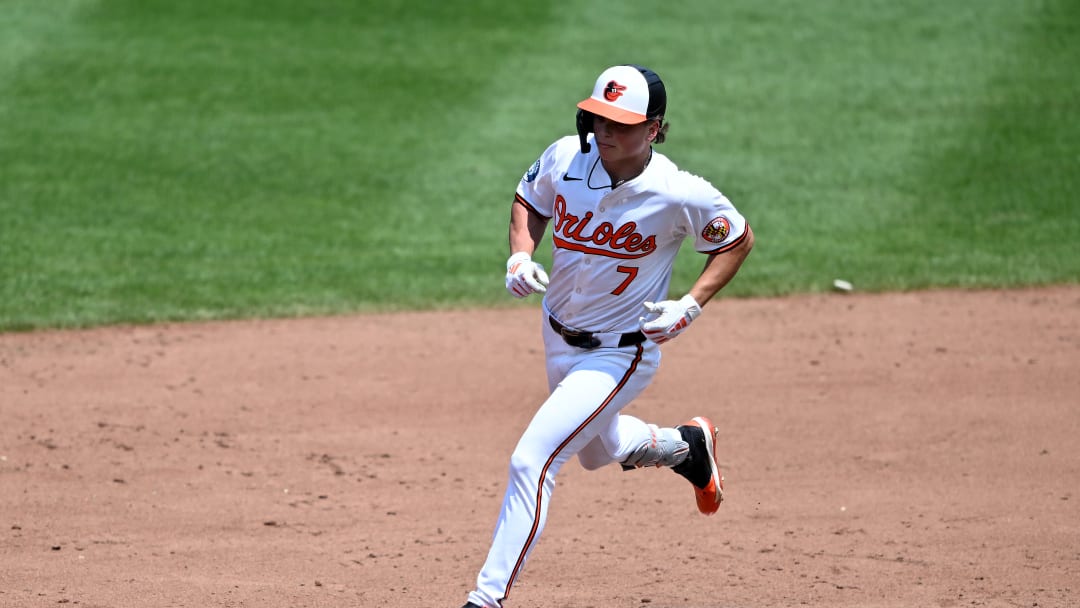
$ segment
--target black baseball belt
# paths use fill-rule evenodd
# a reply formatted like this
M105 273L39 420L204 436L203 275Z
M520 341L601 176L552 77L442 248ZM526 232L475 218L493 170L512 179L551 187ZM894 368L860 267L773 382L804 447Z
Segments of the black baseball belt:
M553 330L560 335L568 345L584 349L591 349L603 346L609 346L626 347L641 344L646 338L641 331L619 334L611 334L583 331L571 329L562 324L552 316L548 315L549 322Z

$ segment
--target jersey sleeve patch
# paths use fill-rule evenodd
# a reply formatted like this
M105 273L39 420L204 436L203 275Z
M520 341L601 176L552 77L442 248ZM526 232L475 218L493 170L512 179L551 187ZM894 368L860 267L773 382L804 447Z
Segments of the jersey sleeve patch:
M711 220L702 231L702 237L706 240L712 243L719 244L723 242L728 236L731 230L731 225L728 219L723 216L719 216Z
M540 159L537 159L533 165L528 169L523 178L527 183L533 182L539 174L541 165Z

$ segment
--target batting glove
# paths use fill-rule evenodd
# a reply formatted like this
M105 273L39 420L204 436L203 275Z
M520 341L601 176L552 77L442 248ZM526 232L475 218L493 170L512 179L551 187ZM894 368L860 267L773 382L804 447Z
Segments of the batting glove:
M644 302L643 305L648 314L639 318L639 326L644 335L655 343L662 344L678 336L701 314L702 308L691 295L687 294L678 301L667 300L656 303ZM646 319L652 315L659 315L651 320Z
M542 265L531 260L531 256L524 252L519 252L512 255L507 261L507 271L505 281L506 289L517 298L523 298L532 293L545 293L549 278Z

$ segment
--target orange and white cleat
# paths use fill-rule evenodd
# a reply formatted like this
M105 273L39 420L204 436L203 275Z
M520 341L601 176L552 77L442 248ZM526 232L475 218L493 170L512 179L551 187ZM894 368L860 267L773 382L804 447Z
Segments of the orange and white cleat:
M707 417L696 417L686 423L676 427L683 439L689 446L689 454L682 463L672 468L677 473L686 478L694 487L697 505L700 512L707 515L715 514L723 500L723 478L720 473L715 450L716 437L718 430Z

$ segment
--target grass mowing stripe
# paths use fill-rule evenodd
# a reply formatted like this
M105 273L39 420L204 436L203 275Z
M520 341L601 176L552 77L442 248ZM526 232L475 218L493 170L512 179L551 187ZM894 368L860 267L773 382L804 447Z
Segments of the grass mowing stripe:
M983 108L1004 97L1026 97L1035 106L1077 85L1077 75L1061 70L1043 71L1043 82L999 78L1008 65L1047 61L1060 67L1065 64L1040 54L1019 40L1027 35L1041 36L1030 15L1046 3L983 2L978 5L910 5L872 3L816 5L813 11L771 11L747 5L731 6L732 18L715 20L735 25L716 36L731 41L721 69L714 69L723 104L712 98L700 100L731 117L702 130L701 137L731 142L733 197L756 223L759 246L730 292L825 291L834 277L851 278L860 289L898 289L947 285L999 285L1030 282L1035 279L1001 271L1016 254L982 233L985 217L966 215L944 248L935 229L956 222L955 198L963 196L957 184L944 183L933 175L946 148L963 158L978 159L987 153L969 126L983 117ZM759 40L749 48L759 52L769 43L780 43L785 35L796 42L784 53L754 55L743 42ZM1050 205L1070 200L1069 185L1043 192ZM1066 170L1072 162L1062 156L1054 172L1075 184L1079 172ZM1010 189L1015 196L1036 196L1031 180L1019 180ZM673 281L673 287L686 286L700 267L696 261ZM1055 280L1078 280L1075 266L1059 263ZM1037 152L1039 140L1013 141L1019 153ZM1029 107L1029 122L1041 125L1043 118L1035 107ZM1045 263L1056 257L1051 250L1030 253ZM1075 32L1076 19L1065 17L1058 20L1067 31ZM698 73L708 73L710 56L701 64L687 67ZM691 159L709 146L694 142ZM1074 140L1064 148L1080 149Z
M29 246L20 258L4 261L24 277L51 276L67 287L63 292L34 281L7 281L5 289L30 288L5 301L37 301L32 314L78 320L83 306L90 322L341 310L396 299L411 307L468 297L470 278L454 282L455 292L424 284L450 280L457 263L475 258L472 244L442 230L445 219L470 214L469 198L453 191L464 108L474 107L488 80L486 61L516 44L517 31L491 32L502 16L495 10L480 18L452 10L358 18L354 24L330 14L297 30L291 21L306 8L283 2L258 13L239 10L236 1L212 7L114 2L85 18L85 36L41 61L39 78L24 80L23 97L35 97L37 87L54 86L43 113L24 105L30 128L9 124L12 165L21 178L4 200L32 208L34 233L23 235ZM61 269L71 267L84 283Z
M75 13L91 5L96 0L52 0L46 3L35 0L5 0L2 7L4 18L0 23L0 91L8 79L23 62L29 60L43 48L63 36Z
M948 198L939 201L929 197L920 199L914 213L927 214L944 207L952 211L925 229L939 246L919 260L907 282L918 288L920 266L948 265L954 268L958 285L992 286L1075 281L1080 277L1080 263L1076 243L1080 242L1080 78L1080 4L1067 0L1056 0L1024 4L1027 10L1010 36L995 37L994 46L1000 50L984 94L971 96L968 118L951 138L930 152L920 175L921 181Z
M882 183L885 204L876 207L875 219L864 232L850 233L840 243L851 255L839 256L844 276L869 289L909 289L939 286L1001 286L1069 281L1080 279L1080 261L1068 251L1080 235L1076 215L1067 209L1080 183L1076 160L1080 150L1076 119L1078 79L1074 69L1080 21L1060 3L981 4L978 11L944 13L921 30L932 60L911 65L910 81L922 94L910 97L909 122L920 126L912 132L910 151L896 156L898 172Z

